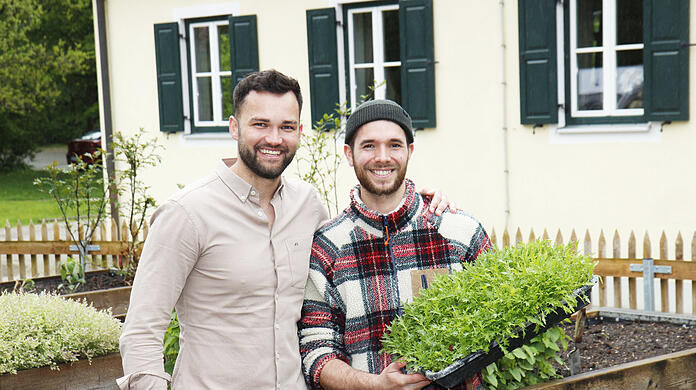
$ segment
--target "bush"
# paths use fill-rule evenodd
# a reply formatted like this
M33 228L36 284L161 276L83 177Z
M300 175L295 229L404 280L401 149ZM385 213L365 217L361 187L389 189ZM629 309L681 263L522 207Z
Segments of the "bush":
M118 351L119 338L121 331L121 322L112 317L110 310L98 311L86 303L65 299L53 294L5 293L0 296L0 374L11 373L15 374L18 370L47 366L58 370L57 364L104 355Z

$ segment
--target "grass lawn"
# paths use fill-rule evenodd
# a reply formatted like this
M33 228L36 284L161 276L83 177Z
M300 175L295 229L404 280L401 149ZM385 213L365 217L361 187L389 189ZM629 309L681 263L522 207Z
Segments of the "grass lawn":
M7 219L12 226L16 226L18 219L24 225L28 224L31 219L35 224L40 222L42 219L51 220L55 218L61 218L61 214L54 200L48 195L38 190L33 184L34 178L47 176L46 172L27 169L4 173L0 173L0 222L4 226Z
M39 224L43 218L48 222L54 219L62 219L62 215L54 199L49 195L40 191L33 183L35 178L48 176L47 171L41 171L28 169L4 173L0 173L0 222L2 225L0 228L4 228L6 221L10 222L11 226L16 226L18 220L24 225L28 225L31 219L35 224Z

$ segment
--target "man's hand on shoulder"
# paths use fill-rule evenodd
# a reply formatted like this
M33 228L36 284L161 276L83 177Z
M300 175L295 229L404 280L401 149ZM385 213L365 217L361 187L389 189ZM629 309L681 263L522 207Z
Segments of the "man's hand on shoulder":
M420 190L420 195L431 199L429 207L429 211L434 213L435 215L440 216L448 207L452 213L458 210L454 201L448 199L447 195L440 190L436 189L425 188Z

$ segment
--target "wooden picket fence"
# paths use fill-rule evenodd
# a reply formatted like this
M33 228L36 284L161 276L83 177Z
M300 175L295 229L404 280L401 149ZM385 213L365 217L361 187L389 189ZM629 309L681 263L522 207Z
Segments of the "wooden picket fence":
M39 226L31 223L27 226L22 226L19 222L13 227L7 220L4 228L5 238L0 241L0 281L10 281L47 276L59 275L61 263L67 260L68 256L78 256L78 251L69 249L73 245L64 223L57 220L47 223L44 219ZM111 219L110 224L103 221L96 230L91 244L99 246L99 250L90 252L91 259L88 263L87 270L107 269L114 266L127 265L129 244L127 234L123 235L124 239L119 239L119 230L115 221ZM148 226L145 222L138 240L143 242L148 232ZM121 225L120 232L126 232L128 228L125 220ZM84 239L84 231L80 231L80 239Z
M583 253L593 256L596 260L595 274L602 278L594 290L592 306L613 308L642 309L653 305L655 311L696 314L696 268L696 231L691 238L688 245L680 232L669 244L665 231L661 232L659 244L654 252L648 231L644 235L640 246L633 230L627 237L621 239L618 229L614 231L610 242L602 230L593 238L588 229L580 241L574 228L566 241L559 228L552 241L558 245L576 242ZM60 274L60 263L70 255L74 256L78 253L69 249L71 242L66 234L65 226L57 221L48 224L44 220L38 227L31 223L25 227L18 223L14 228L6 220L4 241L0 239L0 281L11 281ZM99 225L92 243L100 246L100 250L92 253L91 269L102 269L115 266L126 260L128 244L125 238L120 240L115 220ZM652 305L647 304L643 287L643 272L631 271L631 266L642 265L645 258L653 258L655 266L671 266L671 273L655 273L655 293L651 296L660 298ZM508 246L540 239L552 240L546 229L538 238L532 228L525 236L518 227L512 237L506 228L499 237L494 228L489 231L491 241L498 246ZM139 241L144 241L149 228L145 223ZM123 222L120 230L126 232L127 224Z
M638 251L638 241L633 230L625 242L616 229L609 243L602 230L594 241L588 229L580 242L574 228L566 242L559 229L552 241L559 246L574 241L583 253L594 257L597 262L594 273L602 278L593 291L593 306L612 308L637 309L643 310L651 305L646 300L646 292L643 288L643 272L631 270L631 265L643 266L645 258L654 259L654 266L669 266L672 273L655 273L655 290L651 297L659 297L659 307L653 302L654 311L696 315L696 277L696 232L692 235L690 246L686 247L680 231L669 245L666 233L662 230L657 251L653 252L650 236L646 231L642 241L642 252ZM494 229L490 231L491 242L499 246L508 246L523 242L532 242L539 239L552 240L546 229L541 236L537 238L532 228L526 238L518 227L513 239L506 229L499 239ZM689 253L689 259L684 259L685 248ZM672 257L667 256L673 247Z

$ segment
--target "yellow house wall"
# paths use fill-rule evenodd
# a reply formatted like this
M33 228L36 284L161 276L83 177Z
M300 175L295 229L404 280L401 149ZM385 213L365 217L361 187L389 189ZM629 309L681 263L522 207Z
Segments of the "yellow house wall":
M525 239L532 228L538 237L546 227L553 238L559 228L566 239L574 228L580 238L588 228L595 242L601 229L610 242L615 229L624 239L633 230L640 241L647 230L655 249L663 229L671 243L679 231L689 245L696 226L696 186L693 169L696 164L696 126L693 121L665 125L664 131L648 142L632 142L629 137L600 136L566 144L552 143L548 126L534 129L520 124L517 1L504 1L504 22L501 27L500 1L460 0L434 0L437 128L419 131L408 174L418 186L442 188L462 208L479 218L489 230L494 228L499 237L506 224L510 230L521 226ZM147 171L143 177L160 203L177 189L176 183L186 184L208 173L222 156L236 156L236 144L228 137L215 140L190 141L181 133L167 135L159 132L153 24L174 21L172 9L199 4L231 3L219 2L106 0L108 43L114 131L132 133L142 126L165 146L162 165ZM274 68L298 79L303 89L306 104L302 113L302 121L307 128L310 120L305 10L333 6L337 0L270 1L245 0L233 3L241 15L257 14L260 69ZM348 189L357 182L345 163L339 171L340 202L346 204ZM509 174L509 218L506 214L504 161L507 157ZM696 78L692 71L690 78L691 116L695 115ZM695 20L696 4L691 3L691 21ZM502 128L505 117L507 122L507 138ZM292 164L286 172L293 175L295 168ZM500 33L504 28L504 49ZM691 41L696 42L692 25ZM696 61L692 52L691 69Z

